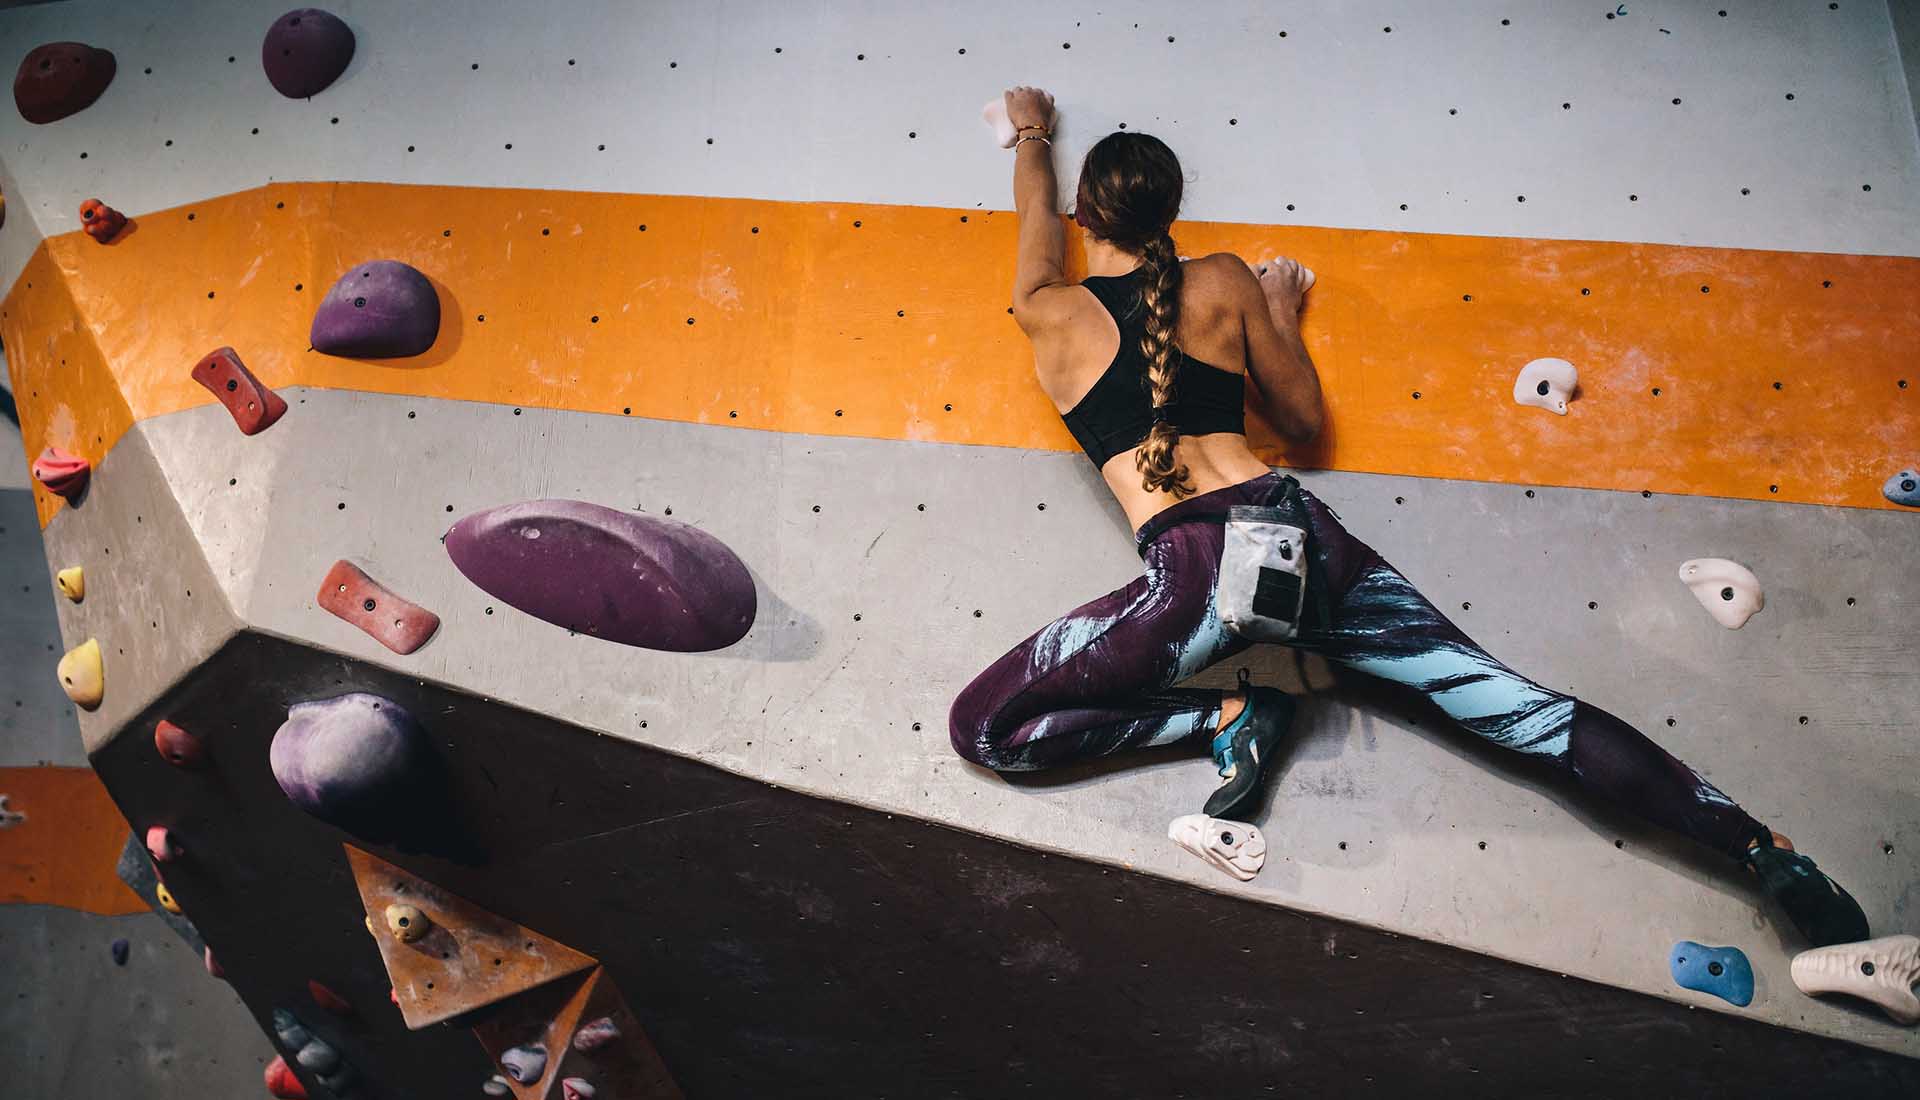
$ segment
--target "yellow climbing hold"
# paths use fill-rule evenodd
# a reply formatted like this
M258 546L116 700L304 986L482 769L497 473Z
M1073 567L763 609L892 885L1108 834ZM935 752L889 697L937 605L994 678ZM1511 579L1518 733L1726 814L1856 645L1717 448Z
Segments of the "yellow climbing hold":
M56 585L60 593L71 601L77 603L83 601L85 590L83 567L75 566L57 571Z
M424 937L431 928L431 923L419 909L413 906L404 904L392 904L385 909L385 917L391 933L402 942L413 943Z
M57 664L57 674L67 695L81 708L90 710L98 706L104 694L104 678L102 658L97 641L91 638L67 652Z
M163 883L158 883L156 887L156 898L161 907L168 912L174 914L181 914L182 910L180 906Z

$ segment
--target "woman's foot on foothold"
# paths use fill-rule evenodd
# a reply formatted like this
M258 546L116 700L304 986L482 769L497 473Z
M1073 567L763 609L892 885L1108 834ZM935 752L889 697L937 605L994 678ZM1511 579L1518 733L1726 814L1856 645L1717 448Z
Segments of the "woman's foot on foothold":
M1205 805L1206 816L1244 821L1257 812L1266 792L1265 773L1277 754L1278 746L1290 728L1295 706L1293 698L1273 688L1249 687L1243 712L1218 732L1213 739L1213 755L1223 781Z
M1757 874L1766 893L1779 903L1801 934L1816 947L1867 940L1871 934L1865 915L1858 903L1832 879L1820 871L1813 860L1775 842L1776 833L1757 841L1748 850L1745 862Z

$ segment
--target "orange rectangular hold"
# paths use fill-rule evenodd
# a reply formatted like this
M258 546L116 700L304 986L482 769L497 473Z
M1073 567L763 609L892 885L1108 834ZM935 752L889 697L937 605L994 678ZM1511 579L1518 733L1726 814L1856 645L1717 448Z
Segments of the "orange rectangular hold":
M404 655L413 653L426 643L436 631L440 621L437 615L397 595L350 562L340 559L329 571L316 597L322 608L360 629L394 652Z
M226 407L243 434L252 436L272 426L287 410L287 403L250 372L233 348L223 346L201 358L191 371L192 378L206 388Z

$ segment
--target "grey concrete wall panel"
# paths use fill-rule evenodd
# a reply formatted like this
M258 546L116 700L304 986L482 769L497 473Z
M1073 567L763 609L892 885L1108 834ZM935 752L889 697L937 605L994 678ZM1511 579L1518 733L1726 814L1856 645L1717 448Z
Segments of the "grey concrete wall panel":
M52 670L62 651L55 605L61 599L55 592L32 496L26 488L0 488L0 584L5 586L0 602L0 767L48 764L74 766L85 762L73 704L63 692Z
M1673 988L1664 960L1676 939L1739 944L1755 960L1765 991L1750 1015L1915 1053L1920 1036L1791 992L1785 962L1799 946L1735 868L1546 782L1532 767L1439 728L1437 716L1351 684L1306 706L1277 801L1261 824L1273 849L1265 872L1248 885L1227 881L1165 840L1165 822L1200 805L1215 780L1207 763L1176 752L1008 781L960 761L946 743L948 701L991 658L1069 607L1128 581L1139 569L1124 522L1082 457L1002 449L793 435L609 416L297 388L289 416L244 451L250 467L272 469L272 490L251 496L229 486L228 455L207 441L238 435L212 405L150 420L140 430L174 489L250 626L782 785L1253 898L1455 944L1712 1008L1718 1002ZM1920 874L1920 820L1911 797L1911 715L1920 711L1920 684L1902 673L1920 642L1916 517L1899 513L1316 472L1306 482L1493 651L1545 684L1581 695L1644 728L1822 861L1888 932L1911 924ZM490 505L556 495L668 515L721 537L754 571L762 610L754 630L736 646L712 654L656 654L574 635L496 602L460 576L437 542L456 517ZM342 556L443 617L441 632L417 654L402 658L314 605L317 580ZM1738 633L1717 626L1676 577L1679 561L1708 554L1745 561L1768 586L1769 607ZM1333 677L1272 649L1247 662L1261 681L1324 687Z
M153 915L101 917L49 906L0 905L0 959L6 960L0 998L0 1063L6 1066L5 1095L24 1099L138 1097L142 1100L206 1100L262 1096L261 1073L274 1053L232 988L207 974L200 959ZM130 940L130 957L124 968L114 965L109 946L116 937Z
M200 837L199 858L168 878L253 1008L303 1002L305 981L316 976L359 1008L352 1025L308 1012L382 1096L472 1096L488 1072L478 1044L462 1026L407 1031L385 995L388 982L335 831L307 817L281 797L265 761L283 702L370 691L426 718L465 796L461 821L491 858L484 868L378 852L479 905L597 957L615 979L688 1097L1325 1096L1903 1096L1920 1087L1920 1062L1321 917L1310 917L892 814L810 797L623 740L586 736L561 722L354 660L249 632L236 638L162 702L216 742L215 771L186 777L124 739L95 756L109 788L136 821L168 820Z
M725 5L587 0L536 6L486 0L431 6L352 0L333 5L360 42L342 79L313 100L287 100L273 92L256 60L263 29L287 7L278 0L189 0L143 9L101 0L0 11L0 37L18 43L77 38L116 52L121 74L95 106L59 124L37 128L0 111L0 150L20 186L14 213L49 235L76 230L78 203L95 194L131 215L279 180L360 180L1008 208L1007 160L990 148L978 106L1011 83L1039 83L1058 93L1066 120L1058 152L1064 165L1121 122L1168 137L1191 171L1189 217L1519 236L1640 240L1818 251L1910 253L1920 248L1920 151L1884 0L1727 4L1647 3L1614 20L1601 5L1416 4L1400 0L1324 0L1281 6L1243 0L1192 10L1133 0L1082 11L1004 0L886 12L827 0L753 0ZM0 233L0 276L9 284L30 251L15 250Z

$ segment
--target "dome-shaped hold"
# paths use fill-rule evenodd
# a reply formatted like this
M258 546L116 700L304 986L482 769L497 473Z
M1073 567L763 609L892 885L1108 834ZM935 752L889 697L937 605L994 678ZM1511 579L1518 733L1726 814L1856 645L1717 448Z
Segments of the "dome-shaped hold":
M479 588L526 613L575 632L638 647L677 652L709 651L733 644L750 630L757 610L753 578L739 558L719 539L685 523L627 513L595 504L568 500L537 500L493 508L464 517L445 536L444 545L455 566Z
M72 701L83 709L92 710L100 704L104 691L104 671L100 647L95 639L90 639L68 651L59 661L56 671L63 689Z
M1522 368L1514 383L1513 396L1517 404L1545 409L1558 415L1566 415L1578 383L1577 369L1566 360L1557 358L1543 358L1531 361Z
M154 738L156 749L164 759L175 766L192 769L203 765L206 757L205 745L198 737L172 722L162 719L157 722Z
M511 1048L501 1055L500 1066L512 1080L523 1085L532 1084L539 1081L545 1073L548 1057L547 1049L544 1044L535 1043Z
M81 602L85 595L84 570L79 565L58 570L55 579L56 589L65 597L75 603Z
M1883 494L1894 503L1910 507L1920 507L1920 471L1909 469L1900 471L1887 480L1883 488Z
M440 321L440 304L431 282L419 270L399 261L381 260L359 264L340 278L324 298L313 318L309 341L316 350L329 355L364 358L392 358L419 355L428 350L436 339Z
M148 828L145 837L145 844L151 856L156 863L171 863L183 857L185 850L173 837L169 830L163 826L155 825Z
M157 883L155 887L155 899L162 909L169 913L177 915L182 914L182 909L164 883Z
M400 705L374 695L358 693L292 706L272 742L268 759L275 778L290 801L312 815L369 842L424 848L445 824L448 816L444 769L425 732Z
M433 926L430 919L415 906L404 904L392 904L385 909L384 916L390 932L395 938L407 943L416 942L426 936Z
M87 235L97 242L104 244L111 242L126 226L127 220L123 214L96 198L89 198L80 205L79 214L83 229Z
M284 13L270 26L263 41L261 56L266 76L277 91L288 98L301 99L316 95L328 87L345 71L355 51L355 37L348 25L332 13L316 8L301 8Z
M582 1053L590 1053L621 1037L619 1029L613 1018L603 1016L581 1025L574 1035L572 1041L573 1048Z
M32 475L50 491L70 501L76 500L86 487L90 473L90 461L55 446L47 446L32 463Z
M1730 629L1739 629L1756 613L1764 608L1764 595L1757 577L1743 565L1724 559L1692 559L1682 564L1679 573L1680 580L1687 584L1696 598L1720 624Z
M113 80L117 63L111 52L76 42L53 42L36 47L25 56L16 74L13 89L18 112L30 123L46 124L71 116L94 103Z
M307 1100L308 1095L300 1081L288 1065L283 1056L276 1055L266 1068L264 1075L264 1084L270 1095L278 1100Z

